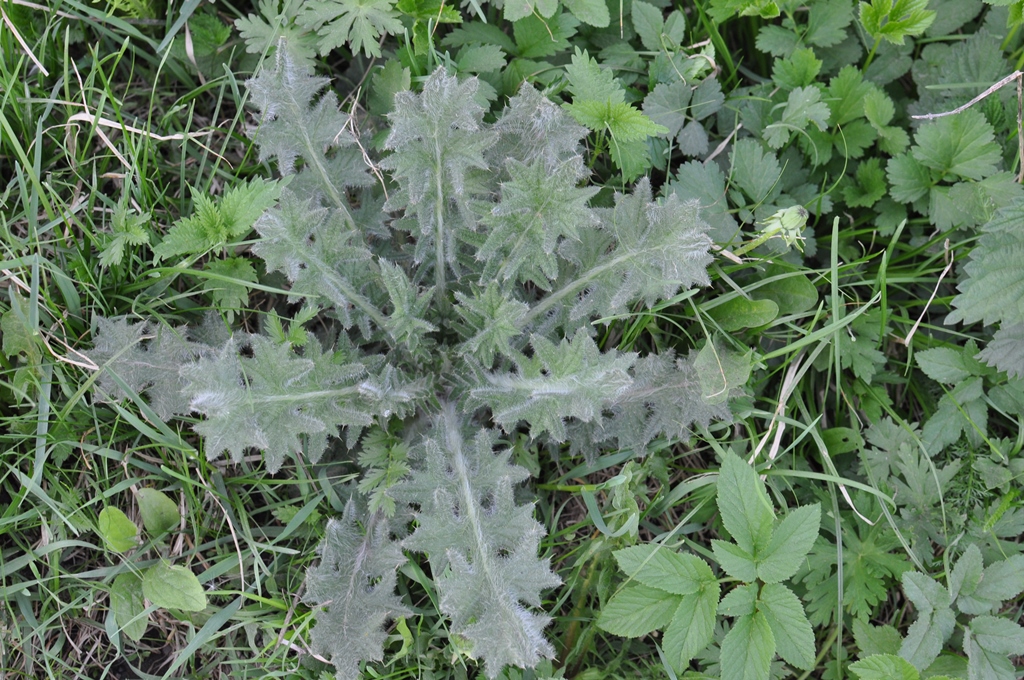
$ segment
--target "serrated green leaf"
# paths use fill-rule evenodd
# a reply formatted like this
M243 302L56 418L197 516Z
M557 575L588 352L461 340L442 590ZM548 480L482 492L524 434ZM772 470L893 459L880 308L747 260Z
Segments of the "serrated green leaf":
M970 377L974 374L965 363L963 353L950 348L934 348L914 353L914 356L919 366L926 375L936 381L949 384L957 383Z
M571 60L571 64L564 67L569 81L569 89L574 97L574 101L584 101L588 100L612 104L625 103L625 92L620 83L615 80L612 70L603 68L585 51L577 49Z
M562 5L567 9L578 19L583 23L597 27L607 27L610 23L610 12L609 14L607 3L602 0L562 0Z
M147 599L155 606L167 609L176 609L186 611L201 611L207 607L206 594L194 573L186 567L173 565L162 561L146 570L143 577L143 591Z
M667 130L666 136L673 137L677 135L686 123L692 90L684 81L677 81L671 84L660 83L645 97L643 105L643 111L654 123L664 126Z
M670 624L665 630L663 640L663 650L672 667L680 671L686 668L692 658L701 652L713 641L716 613L720 591L718 581L712 580L704 583L701 591L683 596Z
M775 0L712 0L711 5L706 11L716 22L720 23L735 16L759 16L765 19L776 18L780 13L779 6Z
M680 604L680 597L668 594L663 590L639 584L632 584L625 587L603 607L597 622L598 627L616 635L627 637L638 637L669 625L676 610Z
M805 48L796 50L784 59L777 59L773 66L772 78L776 85L787 90L791 90L812 85L821 69L823 62L816 57L813 49Z
M774 511L763 484L749 464L730 451L723 456L722 463L717 484L717 503L726 529L743 551L752 556L767 547L771 539L772 526L775 518Z
M718 614L730 617L750 616L756 609L759 586L754 583L734 587L721 601L718 606Z
M781 190L779 183L782 171L777 159L772 152L765 152L756 140L749 138L744 138L737 141L733 148L731 162L731 180L749 197L751 205L771 202Z
M1014 622L1004 618L983 615L974 617L970 622L969 626L974 636L974 640L980 647L995 654L1018 655L1024 654L1024 628Z
M777 583L789 579L799 568L817 537L819 532L821 511L819 503L814 505L800 507L788 513L774 530L769 545L757 556L757 574L759 579L766 583Z
M885 180L885 172L881 167L881 159L871 157L860 164L855 173L855 184L848 185L843 190L843 198L850 207L871 207L886 195L888 187Z
M721 650L721 680L768 680L770 673L770 664L775 652L776 643L770 626L764 614L756 611L751 615L740 617L723 640Z
M875 654L850 665L850 669L861 680L919 680L920 675L917 669L903 658L892 654Z
M132 640L138 642L145 633L148 627L149 619L148 615L142 616L146 609L143 591L143 579L133 572L127 572L118 575L111 584L110 593L111 608L117 625L124 634Z
M963 648L968 657L968 677L972 680L1018 680L1015 671L1014 665L1004 654L989 651L980 645L974 638L973 632L969 629L964 632Z
M701 558L691 554L674 552L656 545L629 547L613 553L621 569L629 576L641 584L660 589L672 594L689 595L700 591L715 580L710 568Z
M98 517L97 530L109 548L117 552L123 553L137 546L137 540L138 528L119 508L108 506L102 509Z
M902 639L898 631L892 625L874 626L860 618L855 618L852 627L855 641L859 649L862 658L874 655L889 655L894 656L898 655Z
M381 57L379 42L381 35L401 33L403 26L393 0L306 0L299 20L303 25L316 31L319 37L318 48L321 55L341 46L348 45L353 54L363 51L367 57Z
M161 491L150 488L141 488L138 493L137 498L144 527L151 538L158 538L163 534L174 529L179 524L181 516L178 506L174 501Z
M733 543L714 539L712 541L713 553L721 568L729 575L745 582L753 582L757 577L756 563L752 555Z
M607 130L615 140L621 143L627 143L639 141L651 136L669 134L669 128L656 123L632 106L622 102L615 103L586 99L582 100L578 99L566 108L572 116L581 124L595 131Z
M994 563L985 568L982 579L972 595L977 598L999 603L1012 599L1024 591L1024 555L1015 555L1009 558Z
M994 173L1001 158L1001 150L994 140L994 130L981 112L970 109L953 116L948 116L922 126L915 135L915 144L911 152L915 159L925 166L939 172L942 176L953 175L968 179L980 180Z
M891 188L891 199L901 203L911 203L918 200L927 195L935 182L929 169L919 162L909 153L904 153L889 159L887 166L887 175Z
M802 606L795 594L784 585L779 583L768 583L762 589L758 599L758 610L764 614L775 639L777 653L783 660L792 665L805 670L813 670L815 658L815 640L813 631Z
M871 0L871 3L860 2L860 20L866 31L875 39L884 39L894 44L902 45L906 36L917 36L924 32L935 19L936 13L926 9L929 0Z

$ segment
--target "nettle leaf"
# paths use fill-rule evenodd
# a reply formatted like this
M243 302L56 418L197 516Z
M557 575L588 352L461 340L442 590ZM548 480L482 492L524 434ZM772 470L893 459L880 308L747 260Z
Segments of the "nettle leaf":
M772 534L772 526L775 516L772 504L768 497L763 484L750 466L733 453L729 452L723 458L717 486L717 502L726 529L740 548L750 555L759 552L768 547Z
M232 257L221 260L214 260L207 263L204 269L207 273L215 275L206 279L203 286L204 291L209 293L214 306L224 311L229 321L233 319L234 311L244 309L248 303L249 288L248 284L253 284L258 282L257 274L249 259L240 257Z
M871 0L870 4L866 2L860 2L860 20L866 31L877 40L884 39L891 43L902 45L906 36L917 36L924 32L935 19L937 13L926 9L929 0Z
M264 211L276 204L285 183L254 178L250 182L239 184L228 189L219 201L215 202L197 189L192 189L195 211L192 215L175 223L161 242L153 249L154 260L158 262L169 257L185 254L201 254L211 249L222 246L247 234Z
M312 648L329 659L334 665L339 678L354 680L360 676L359 663L365 661L382 661L387 634L383 626L388 620L412 614L394 593L396 582L396 569L407 561L398 544L390 540L387 522L377 515L369 516L365 533L359 528L354 504L350 501L346 506L342 518L328 521L323 541L318 548L320 563L308 570L306 580L306 600L316 607L316 622L311 633Z
M433 435L416 447L422 467L413 471L411 479L396 490L396 495L419 506L416 529L403 543L405 548L428 553L442 612L451 619L451 632L468 640L473 656L484 659L486 676L494 679L504 666L534 667L541 658L555 655L552 646L544 639L543 629L551 619L528 610L541 604L541 591L559 585L561 581L551 572L548 560L537 558L538 544L545 530L532 516L532 505L515 505L512 487L529 476L525 469L509 464L511 450L493 451L495 435L482 430L471 440L464 439L461 418L449 407L436 422Z

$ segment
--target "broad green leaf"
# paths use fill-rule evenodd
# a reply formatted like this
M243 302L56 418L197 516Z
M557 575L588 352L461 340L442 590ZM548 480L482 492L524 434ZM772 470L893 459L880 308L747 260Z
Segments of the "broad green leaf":
M788 579L796 573L818 536L820 524L820 505L815 504L798 508L790 512L777 526L766 549L757 555L757 577L766 583L778 583Z
M713 553L721 568L730 576L749 583L754 581L757 577L757 565L752 555L734 543L713 539L712 543Z
M798 271L790 272L778 265L774 265L767 268L764 275L765 279L785 275L785 277L768 283L751 291L751 295L756 299L765 299L774 301L778 306L780 315L796 314L813 308L818 302L819 298L818 291L805 274Z
M1014 622L1004 618L984 615L972 619L969 626L974 635L975 642L984 649L997 654L1016 655L1024 655L1024 628Z
M138 528L121 510L115 507L109 506L103 508L98 517L97 531L102 537L109 548L117 552L126 552L137 546L137 540Z
M154 605L162 608L189 611L201 611L207 607L206 594L198 580L189 568L161 562L146 570L143 579L143 591L147 599Z
M151 538L158 538L163 534L174 529L179 524L181 516L178 506L174 501L161 491L150 488L144 488L139 490L137 498L144 527Z
M713 640L720 587L717 581L711 580L704 583L701 591L683 596L670 624L665 630L663 640L663 650L673 668L680 671L686 668L692 658L704 650Z
M768 680L771 660L775 652L775 642L770 625L763 613L757 611L752 614L738 618L732 628L723 640L721 650L721 680Z
M959 558L951 573L949 583L950 599L955 602L960 595L972 596L981 581L983 570L983 562L981 553L976 544L971 543Z
M729 450L723 457L717 485L717 503L726 529L742 550L751 555L757 554L766 547L771 539L772 526L775 516L772 504L767 495L764 485L750 465Z
M613 634L628 637L638 637L669 625L676 610L680 604L680 597L671 595L663 590L640 584L630 584L625 587L610 600L603 608L597 622L599 627Z
M146 609L143 591L143 580L133 572L125 572L116 577L111 585L110 594L111 608L118 626L123 633L133 641L139 641L145 633L149 622L148 615L142 616Z
M918 670L906 660L898 656L890 654L875 654L850 665L850 670L861 680L919 680L920 676Z
M632 547L616 551L614 555L621 569L630 577L642 584L674 594L685 595L696 593L715 579L707 563L696 555L676 552L655 545Z
M963 353L955 349L939 347L913 353L914 357L923 372L937 382L952 384L957 383L970 377L972 373L969 367L965 365Z
M773 301L768 299L760 300L753 300L743 297L737 297L708 311L708 313L719 325L724 331L731 332L747 328L754 328L765 325L777 318L779 311L778 305Z
M759 596L757 608L764 614L773 634L776 644L776 651L783 660L792 665L805 670L810 670L814 667L815 653L815 637L800 601L792 591L781 583L768 583L763 587Z

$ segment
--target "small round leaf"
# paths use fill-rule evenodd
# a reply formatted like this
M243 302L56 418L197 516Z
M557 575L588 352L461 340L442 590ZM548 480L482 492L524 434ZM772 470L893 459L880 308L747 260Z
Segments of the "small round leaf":
M109 548L122 553L136 547L138 530L137 526L119 509L115 507L105 507L99 514L97 529Z
M181 515L175 502L164 493L155 489L145 488L138 491L138 501L143 525L151 538L156 538L171 530L179 523Z

